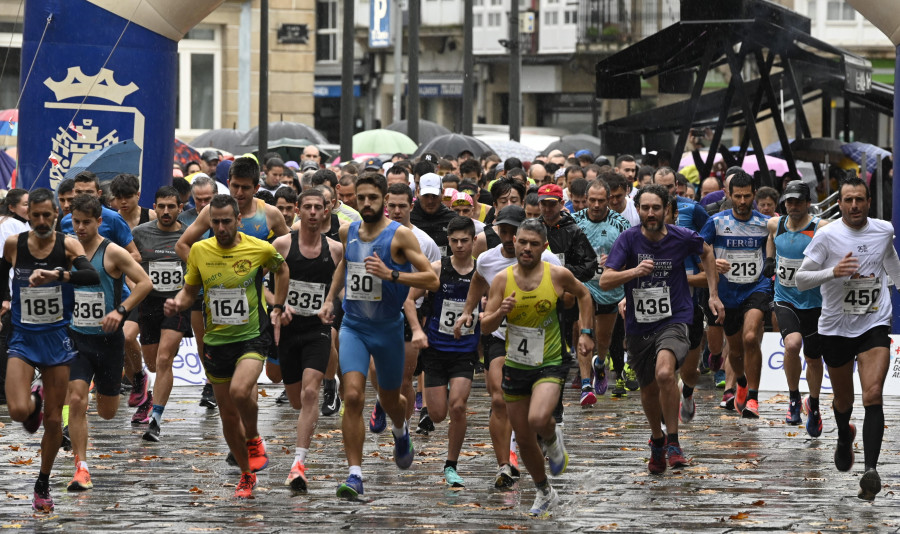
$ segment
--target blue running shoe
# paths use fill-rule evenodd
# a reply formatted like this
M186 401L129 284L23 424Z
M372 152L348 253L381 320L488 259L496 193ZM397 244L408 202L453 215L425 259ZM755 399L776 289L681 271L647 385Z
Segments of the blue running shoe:
M608 379L606 370L605 359L601 359L598 355L594 355L592 361L592 367L593 371L592 384L595 396L599 397L604 395L608 388Z
M395 437L394 450L394 459L396 464L399 468L404 470L409 468L413 461L415 453L413 444L412 444L408 428L404 428L404 435L399 438Z
M786 424L791 425L797 426L802 424L802 419L800 414L801 410L800 402L792 399L789 404L788 411L786 415L785 420Z
M807 423L806 426L808 434L812 437L817 438L822 435L823 424L820 412L818 409L812 411L809 400L809 396L806 396L803 401L803 407L808 415Z
M724 388L726 381L726 373L724 369L720 369L715 372L714 377L714 382L717 388Z
M385 430L387 425L386 420L386 415L384 410L380 404L380 401L376 400L375 406L371 414L369 425L370 430L372 433L379 434Z
M562 429L558 424L555 429L556 439L553 444L547 445L546 457L549 463L551 475L557 476L565 472L569 461L569 455L564 445Z
M360 476L356 475L349 475L345 482L339 485L337 492L338 497L350 500L356 498L360 495L364 494L363 486L363 482Z
M423 406L423 398L422 393L418 392L416 392L415 397L415 411L421 411Z

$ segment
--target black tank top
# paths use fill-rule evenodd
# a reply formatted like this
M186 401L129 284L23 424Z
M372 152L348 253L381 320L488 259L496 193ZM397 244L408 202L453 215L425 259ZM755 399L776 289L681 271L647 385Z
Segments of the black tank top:
M486 243L486 250L489 250L501 244L501 241L498 235L494 229L492 225L490 226L485 226L483 231L485 235Z
M138 225L143 224L150 221L150 213L149 215L150 210L148 208L142 207L140 209L140 213Z
M46 258L38 259L34 258L29 249L28 244L28 240L29 232L23 232L18 235L17 248L17 256L15 266L15 271L23 271L28 270L28 277L34 269L39 269L52 270L58 267L66 268L68 264L65 247L65 235L60 232L55 232L56 239L53 248Z
M340 220L336 214L331 214L330 229L322 234L336 241L340 241L339 233L340 227Z
M285 261L289 269L292 283L288 293L287 303L292 309L294 316L287 328L294 330L322 325L321 321L315 314L309 315L298 314L298 309L306 313L317 312L328 293L336 267L331 254L326 235L322 235L320 254L315 258L307 258L303 256L299 248L298 231L294 229L291 233L291 242L289 251ZM306 283L319 285L320 289L316 290L302 289L297 289L297 281Z

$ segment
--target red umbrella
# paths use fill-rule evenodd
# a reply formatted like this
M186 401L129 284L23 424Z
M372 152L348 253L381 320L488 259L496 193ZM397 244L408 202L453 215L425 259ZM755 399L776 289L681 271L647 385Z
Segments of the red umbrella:
M175 153L174 151L174 162L177 163L183 167L189 162L193 160L198 162L200 159L200 153L194 148L175 137L174 142Z

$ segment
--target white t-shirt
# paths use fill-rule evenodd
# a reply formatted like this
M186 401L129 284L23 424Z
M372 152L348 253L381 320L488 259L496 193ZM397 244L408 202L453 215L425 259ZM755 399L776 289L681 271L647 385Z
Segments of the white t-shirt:
M498 274L508 267L517 263L517 258L508 258L502 255L502 244L483 252L477 259L476 266L476 270L487 282L490 285ZM541 260L547 262L553 265L562 266L556 255L550 252L548 248L543 251ZM505 327L492 332L494 336L500 339L505 339Z
M886 262L897 256L892 243L894 230L890 222L870 218L867 225L860 230L851 229L841 220L820 228L804 251L804 255L825 269L832 269L850 252L859 262L858 276L837 278L824 282L820 288L823 300L818 326L820 334L847 337L857 337L876 326L891 324L892 308L885 267ZM848 308L865 304L869 311L862 313L854 313Z
M5 244L6 240L11 236L21 234L19 233L30 231L31 227L27 222L23 222L11 216L5 216L0 223L0 244ZM11 284L13 277L13 271L10 267L9 278L10 293L11 291Z
M640 218L636 207L632 198L626 196L625 200L626 202L626 206L624 211L620 214L628 220L632 227L640 226Z
M419 243L420 248L430 263L441 260L441 254L439 249L434 240L427 234L412 224L412 230ZM425 297L422 297L416 300L416 308L419 309ZM412 271L416 271L415 266Z

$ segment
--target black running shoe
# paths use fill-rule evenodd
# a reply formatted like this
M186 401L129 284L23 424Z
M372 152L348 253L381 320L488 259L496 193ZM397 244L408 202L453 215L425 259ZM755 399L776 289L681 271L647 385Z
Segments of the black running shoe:
M287 394L286 389L282 390L281 394L276 398L275 403L279 405L284 404L289 404L289 400Z
M61 445L62 450L67 451L71 451L72 447L69 431L69 426L67 425L63 427Z
M215 409L217 406L217 401L214 392L213 387L211 383L206 383L202 390L201 396L200 405L209 409Z
M336 387L325 387L323 395L323 399L321 409L321 414L327 417L339 412L342 403Z
M143 440L155 442L160 442L160 435L161 431L159 423L155 420L152 416L148 426L148 430L143 434Z
M427 436L435 430L435 426L428 413L427 407L423 407L420 413L420 417L416 431L416 433Z

